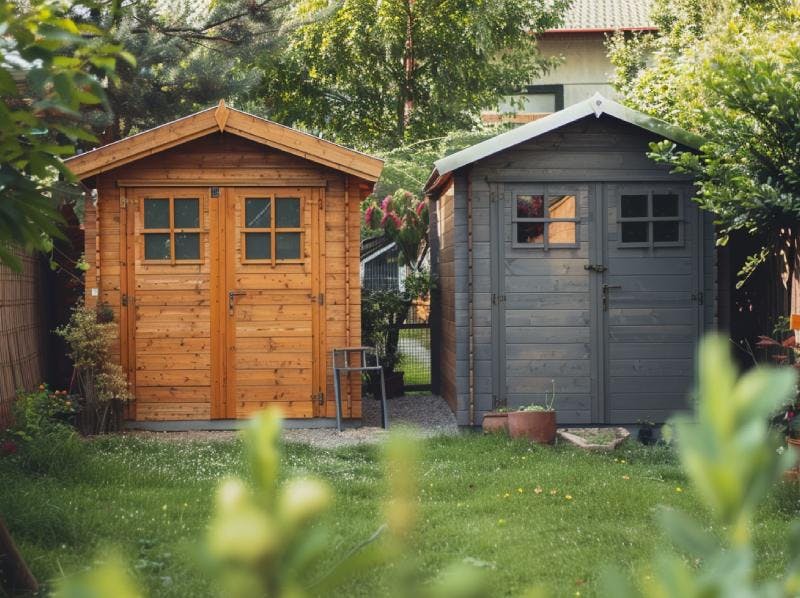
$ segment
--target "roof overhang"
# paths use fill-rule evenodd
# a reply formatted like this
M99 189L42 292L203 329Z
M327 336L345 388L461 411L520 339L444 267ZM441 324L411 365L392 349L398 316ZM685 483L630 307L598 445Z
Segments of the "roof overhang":
M605 114L696 150L705 142L701 137L662 120L624 106L599 94L596 94L590 98L572 105L560 111L501 134L436 161L432 172L425 186L425 194L435 194L437 190L444 188L453 172L463 167L592 115L598 118Z
M550 29L543 31L542 35L555 35L564 34L568 35L575 34L609 34L617 32L636 33L657 32L660 28L653 26L634 26L632 27L610 27L588 28L570 28Z
M221 101L219 105L75 156L65 160L65 164L77 178L82 180L215 132L230 133L297 156L333 169L351 174L370 182L377 182L383 167L383 161L377 158L253 115L228 107Z

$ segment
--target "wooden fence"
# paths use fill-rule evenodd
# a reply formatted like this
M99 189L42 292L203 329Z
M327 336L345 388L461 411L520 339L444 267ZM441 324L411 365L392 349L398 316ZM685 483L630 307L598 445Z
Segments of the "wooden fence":
M45 324L39 299L42 282L40 259L35 256L20 255L23 264L21 272L15 272L0 264L0 430L10 423L11 406L19 388L29 390L43 381Z

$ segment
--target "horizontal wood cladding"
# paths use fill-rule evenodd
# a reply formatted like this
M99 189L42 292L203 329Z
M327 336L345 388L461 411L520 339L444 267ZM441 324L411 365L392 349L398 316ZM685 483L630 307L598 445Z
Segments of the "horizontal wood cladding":
M98 190L98 204L86 206L86 257L90 264L86 288L86 304L106 303L114 311L120 334L113 355L128 373L136 399L128 416L141 421L206 420L226 415L215 410L214 402L222 383L213 348L223 332L213 314L226 313L228 286L252 289L236 299L237 319L225 325L235 327L235 345L225 358L236 371L237 386L227 395L236 417L244 418L272 404L292 418L335 417L330 356L333 347L360 345L360 292L359 269L360 204L371 186L362 179L234 135L214 133L98 175L91 181ZM319 243L320 266L314 271L310 261L265 269L235 264L227 283L219 268L226 270L225 258L214 262L221 240L216 239L220 210L211 198L210 182L233 195L237 185L224 186L225 181L263 181L266 194L289 181L319 198L304 216L303 227L311 231L311 210L319 210L319 239L307 236L302 249L308 256ZM197 188L203 203L200 263L164 264L144 261L141 244L141 199L151 192L148 182L170 181L155 193L161 195ZM345 418L361 417L360 377L356 374L343 379ZM321 381L324 402L313 400L307 382L316 364L325 363ZM321 331L312 339L312 307L319 303ZM224 217L241 221L242 213L234 211ZM236 239L236 254L243 250Z

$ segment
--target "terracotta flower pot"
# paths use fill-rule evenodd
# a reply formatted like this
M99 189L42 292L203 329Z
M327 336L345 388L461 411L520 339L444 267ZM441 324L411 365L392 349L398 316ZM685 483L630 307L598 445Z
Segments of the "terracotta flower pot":
M509 432L512 438L525 438L537 443L544 444L549 444L553 443L556 437L556 411L522 411L509 413L508 420Z
M795 438L787 437L787 442L788 448L794 452L795 456L795 464L793 469L797 470L800 463L800 438Z
M508 413L489 412L485 414L482 423L482 428L484 433L508 433Z

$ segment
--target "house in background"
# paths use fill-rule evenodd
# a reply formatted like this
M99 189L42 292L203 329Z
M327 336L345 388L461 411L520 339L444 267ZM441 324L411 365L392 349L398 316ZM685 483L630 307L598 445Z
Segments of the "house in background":
M544 57L562 57L562 63L550 73L532 82L525 91L513 99L524 99L524 108L515 108L510 101L501 102L497 112L483 112L482 119L486 122L508 121L522 123L532 121L588 98L597 93L612 99L616 96L611 83L614 68L607 55L606 38L617 31L630 32L656 31L650 15L653 0L573 0L560 27L545 32L539 37L538 45Z

